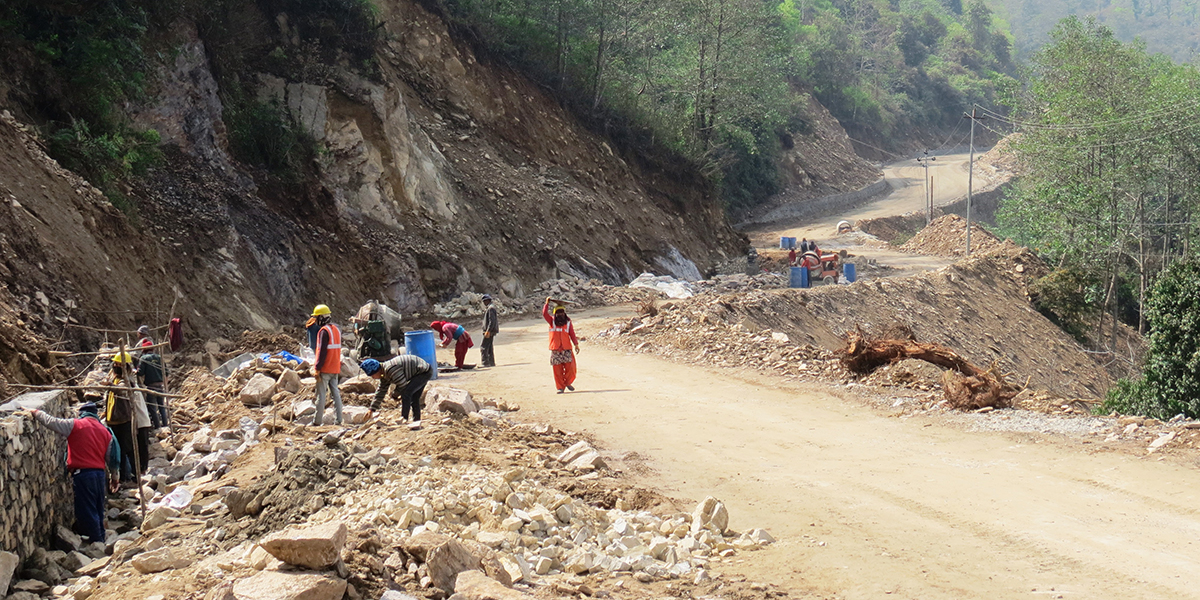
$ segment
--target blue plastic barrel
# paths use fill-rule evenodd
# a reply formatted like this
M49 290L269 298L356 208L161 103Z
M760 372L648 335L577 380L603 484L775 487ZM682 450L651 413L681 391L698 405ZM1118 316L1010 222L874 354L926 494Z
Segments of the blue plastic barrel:
M789 271L789 287L794 288L803 287L801 281L801 271L806 270L802 267L790 267Z
M432 375L431 379L437 379L437 366L435 336L433 330L414 330L405 332L405 349L408 354L419 356L431 365L432 369Z
M847 263L843 265L843 276L847 282L852 283L856 281L856 265L853 263Z
M789 249L794 249L798 248L797 239L796 237L789 237Z
M780 249L788 249L788 244L789 238L787 237L782 237L781 235L780 240Z

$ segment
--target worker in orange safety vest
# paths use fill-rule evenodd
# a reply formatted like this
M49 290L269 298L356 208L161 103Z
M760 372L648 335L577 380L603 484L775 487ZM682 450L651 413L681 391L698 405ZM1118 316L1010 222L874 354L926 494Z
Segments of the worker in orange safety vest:
M549 348L551 352L551 364L553 369L557 393L562 394L566 390L574 391L573 383L576 376L575 354L579 353L579 343L570 318L568 317L564 306L558 305L551 310L550 305L553 299L548 296L543 307L543 316L549 325Z
M320 427L323 423L326 396L329 395L332 399L335 411L335 420L337 425L343 424L343 406L339 388L341 368L341 333L336 324L332 323L331 311L328 306L322 304L315 307L312 314L319 328L315 350L316 356L312 374L317 379L315 412L313 425Z

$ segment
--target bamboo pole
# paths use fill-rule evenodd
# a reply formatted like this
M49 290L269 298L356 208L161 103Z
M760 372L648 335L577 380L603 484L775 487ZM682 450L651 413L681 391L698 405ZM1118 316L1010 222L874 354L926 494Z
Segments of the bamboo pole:
M118 386L93 385L77 386L51 385L42 385L22 384L8 383L8 387L39 390L70 390L93 391L120 391L128 388ZM139 387L133 387L128 389L144 393L151 393L158 394L174 398L183 398L187 396L179 394L169 394Z

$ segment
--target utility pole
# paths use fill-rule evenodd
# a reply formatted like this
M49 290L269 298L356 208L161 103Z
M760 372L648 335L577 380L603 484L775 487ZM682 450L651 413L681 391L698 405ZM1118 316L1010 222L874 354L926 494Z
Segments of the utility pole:
M971 248L971 215L973 184L974 142L975 122L985 117L977 115L977 110L974 106L970 115L964 114L964 118L971 119L968 187L968 191L966 207L966 254L970 256Z
M930 184L929 171L929 162L936 161L936 157L930 157L928 149L923 152L923 156L917 157L916 161L924 167L924 180L925 202L927 214L927 226L932 220L933 202L932 189Z

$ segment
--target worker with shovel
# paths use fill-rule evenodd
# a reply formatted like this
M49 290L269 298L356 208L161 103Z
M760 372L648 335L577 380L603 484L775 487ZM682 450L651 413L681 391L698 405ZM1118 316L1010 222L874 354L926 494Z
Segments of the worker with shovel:
M547 297L543 309L543 316L549 325L549 348L551 352L551 364L553 369L557 393L562 394L565 390L574 391L573 383L576 376L575 354L579 353L579 344L571 320L567 315L565 307L560 302L551 311L550 302L558 302L551 297ZM572 344L575 350L572 354Z

